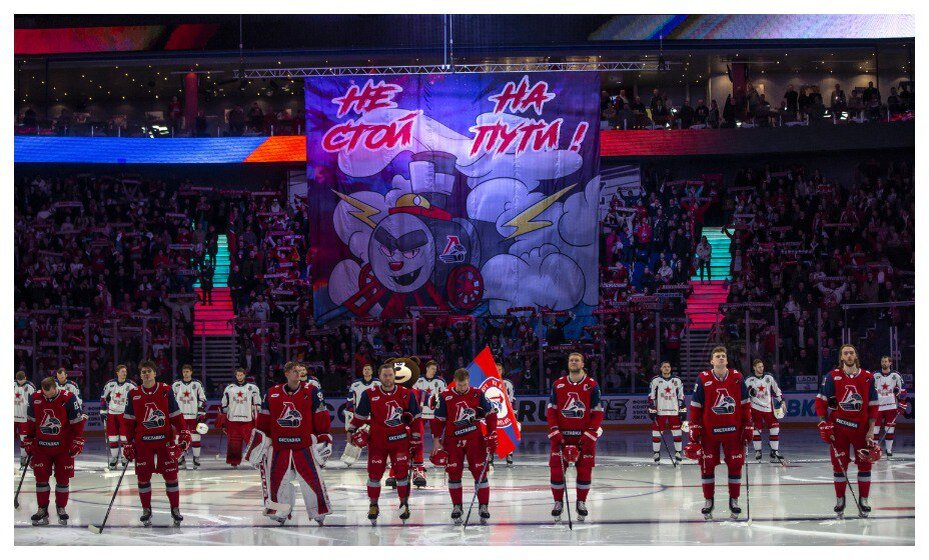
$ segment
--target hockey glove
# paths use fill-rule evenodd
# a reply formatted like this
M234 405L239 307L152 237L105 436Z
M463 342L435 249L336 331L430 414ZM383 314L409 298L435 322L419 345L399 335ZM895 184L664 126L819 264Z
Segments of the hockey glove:
M485 437L485 446L488 453L494 454L498 446L498 437L495 430L488 433Z
M695 424L691 424L689 432L689 438L691 442L699 443L702 441L703 429L701 425Z
M818 425L820 436L823 441L828 444L832 444L834 440L833 432L834 428L833 424L827 421L821 421Z
M898 416L906 414L907 408L907 401L903 400L902 400L898 402L897 408L897 412Z
M587 429L584 432L581 438L580 445L580 449L586 454L592 454L595 452L598 435L595 430Z
M107 420L108 414L108 413L107 409L103 408L99 410L99 413L102 424L105 426Z
M191 434L189 430L182 430L179 435L178 440L178 445L181 449L182 453L190 447L192 440Z
M130 462L134 461L136 457L134 443L124 443L122 447L124 456L126 460Z
M35 439L32 437L27 437L23 439L22 444L23 449L26 451L27 455L33 455L35 450Z
M560 431L557 427L551 427L548 433L548 437L551 443L555 448L559 448L563 443L564 439Z
M70 457L74 457L82 452L84 446L85 440L82 438L74 438L71 442L69 452Z
M655 409L650 407L647 411L649 419L653 422L655 422L657 418L657 410Z
M749 445L753 441L754 435L754 426L750 424L746 424L748 425L743 426L742 437L742 441L743 445Z
M351 435L350 440L351 444L361 449L367 447L369 440L369 430L363 428L354 431Z

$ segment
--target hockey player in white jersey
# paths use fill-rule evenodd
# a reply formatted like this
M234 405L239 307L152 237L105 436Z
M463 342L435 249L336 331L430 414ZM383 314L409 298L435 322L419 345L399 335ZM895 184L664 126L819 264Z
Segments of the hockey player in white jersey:
M21 371L17 371L15 375L14 388L14 422L15 432L20 442L20 466L25 466L28 460L28 455L22 444L25 437L28 405L36 389L33 383L27 380L25 372Z
M514 385L506 376L503 365L500 361L495 362L498 374L503 381L510 404L511 408L515 411L516 409L516 405ZM507 455L506 460L507 465L512 465L514 461L513 458L513 452Z
M191 444L189 448L192 454L193 469L198 469L200 465L201 443L201 434L196 430L198 423L204 423L206 418L206 412L205 408L207 399L201 381L193 379L193 367L186 363L182 368L181 379L176 380L172 385L174 396L184 417L184 421L191 435ZM186 467L186 450L178 462L178 467Z
M235 368L235 382L227 385L223 393L221 404L221 415L219 423L225 427L227 435L227 454L226 461L233 469L237 469L242 460L243 444L249 442L261 403L260 391L256 385L246 381L246 371L242 368Z
M876 430L883 428L884 432L883 436L888 459L893 456L892 449L894 441L896 420L898 415L905 412L908 400L905 385L901 375L896 371L892 369L892 362L890 357L885 355L881 359L881 370L874 373L874 382L879 401L878 408L879 409Z
M755 359L752 363L752 375L745 378L745 384L749 392L753 426L754 424L753 443L755 454L755 460L760 461L762 457L762 438L761 431L766 428L769 432L770 460L774 462L783 462L784 458L779 451L779 419L784 416L784 405L782 392L773 376L764 372L764 362L760 359Z
M660 375L654 377L650 383L648 401L648 412L652 422L652 435L653 459L655 463L660 463L662 438L661 431L670 430L672 434L675 453L673 461L682 462L682 424L686 416L686 409L684 405L684 397L683 384L679 377L672 375L672 368L669 361L663 361L660 366Z
M110 469L115 468L121 456L123 465L127 463L126 457L122 456L121 447L125 446L127 442L125 433L123 416L127 402L129 392L137 386L127 378L127 369L125 365L119 364L116 368L116 377L105 384L100 399L101 406L100 411L101 419L105 429L109 452L109 458L108 465Z
M425 366L425 375L417 380L413 387L418 393L417 397L419 402L424 426L431 425L431 421L434 417L434 413L438 406L438 398L447 387L446 382L437 375L438 363L430 359ZM418 451L418 456L413 457L412 481L416 487L423 487L427 484L425 466L423 458L426 452L424 448Z
M362 378L355 381L350 385L347 401L347 405L344 412L345 420L345 426L349 426L354 415L355 408L360 401L362 393L371 388L380 385L379 380L373 378L373 367L369 364L365 364L362 369ZM358 460L363 449L353 445L350 437L341 459L348 467ZM367 425L359 429L368 430Z
M68 375L65 368L61 367L56 370L56 379L59 390L66 390L75 396L78 402L82 412L83 412L83 402L79 388L75 381L68 379Z

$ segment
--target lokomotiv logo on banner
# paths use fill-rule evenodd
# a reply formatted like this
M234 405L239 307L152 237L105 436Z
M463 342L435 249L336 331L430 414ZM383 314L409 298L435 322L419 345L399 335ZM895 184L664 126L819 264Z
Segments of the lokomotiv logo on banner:
M537 306L584 315L597 303L597 229L599 194L599 84L596 72L565 73L416 75L308 78L306 82L307 170L311 218L315 316L320 323L344 315L387 318L404 316L407 306L430 306L458 313L504 314L509 307Z

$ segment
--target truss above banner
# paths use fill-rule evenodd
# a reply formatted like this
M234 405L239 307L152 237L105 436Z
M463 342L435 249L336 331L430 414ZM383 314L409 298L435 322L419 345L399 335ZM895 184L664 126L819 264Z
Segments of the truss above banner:
M602 72L626 72L659 71L667 70L671 63L665 62L663 68L653 61L619 61L617 62L542 62L520 63L486 63L445 65L441 64L427 65L330 67L246 69L234 72L235 78L299 78L317 76L382 75L426 74L524 72L574 72L579 71Z

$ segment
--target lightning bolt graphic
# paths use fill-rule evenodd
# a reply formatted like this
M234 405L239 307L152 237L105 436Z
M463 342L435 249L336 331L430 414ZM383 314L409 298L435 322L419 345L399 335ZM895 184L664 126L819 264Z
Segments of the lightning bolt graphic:
M543 212L567 192L574 188L577 184L575 183L547 197L531 206L504 224L505 226L516 227L515 231L505 239L510 239L552 225L552 222L547 220L533 221L533 219Z
M341 193L333 189L332 192L336 194L342 201L357 209L357 211L350 211L349 214L361 221L374 230L378 225L369 218L378 213L377 209L367 204L360 200Z

